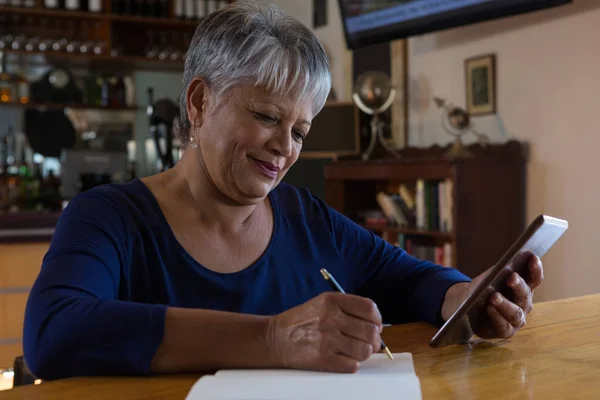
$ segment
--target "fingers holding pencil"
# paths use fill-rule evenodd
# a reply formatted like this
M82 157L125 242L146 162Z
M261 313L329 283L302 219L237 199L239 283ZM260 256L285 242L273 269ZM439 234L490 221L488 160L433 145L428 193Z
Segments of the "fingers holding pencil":
M323 268L320 271L323 277L330 285L333 290L340 293L345 293L344 289L343 289L335 279L327 270ZM390 360L393 360L393 356L391 352L387 346L382 339L378 337L380 344L379 349L385 353ZM381 316L375 306L369 311L376 311L378 314L378 321L379 333L382 327L381 320ZM353 312L358 311L354 308L347 310L343 311L351 315ZM368 314L368 311L362 311L358 310L359 315L363 315Z
M317 370L335 372L354 372L358 370L360 363L367 360L375 352L383 350L389 358L393 359L392 355L381 339L382 322L381 315L375 303L369 298L351 294L345 294L343 290L330 274L323 270L323 275L331 285L332 291L326 291L306 302L274 316L269 317L265 336L271 351L270 356L274 364L286 368Z
M271 317L265 337L269 339L269 346L272 351L271 356L275 363L285 368L312 369L335 372L354 372L358 370L360 363L366 360L381 347L381 318L379 313L374 311L374 304L370 299L352 294L344 294L332 291L327 291L304 303L277 315ZM352 310L351 314L344 310Z

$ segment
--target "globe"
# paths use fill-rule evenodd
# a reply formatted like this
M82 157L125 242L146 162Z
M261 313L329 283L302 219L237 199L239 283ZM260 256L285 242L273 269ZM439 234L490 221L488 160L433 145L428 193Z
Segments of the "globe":
M368 160L378 141L385 150L397 158L401 157L383 137L383 127L384 123L379 116L391 106L395 98L396 90L392 85L388 76L384 73L380 71L369 71L358 76L352 98L357 107L367 114L372 115L371 124L371 133L366 151L362 155L363 160Z
M468 133L473 133L484 147L489 141L487 135L480 133L473 128L470 114L465 110L459 107L453 105L442 98L436 96L433 99L438 108L442 109L442 126L448 133L456 138L451 148L447 151L446 155L453 158L458 157L468 157L472 156L471 152L463 145L461 137Z
M448 113L448 120L451 126L457 130L460 131L464 130L470 127L470 117L468 113L464 110L457 107L453 107Z
M356 93L365 106L373 110L378 109L383 106L390 97L392 86L388 77L385 73L378 71L370 71L360 75L357 79L355 87Z

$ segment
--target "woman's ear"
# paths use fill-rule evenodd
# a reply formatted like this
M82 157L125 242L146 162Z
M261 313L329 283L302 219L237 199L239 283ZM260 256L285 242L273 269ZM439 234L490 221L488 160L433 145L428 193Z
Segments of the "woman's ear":
M197 127L202 125L206 109L208 94L208 88L203 78L198 77L193 79L188 88L187 93L187 112L190 124Z

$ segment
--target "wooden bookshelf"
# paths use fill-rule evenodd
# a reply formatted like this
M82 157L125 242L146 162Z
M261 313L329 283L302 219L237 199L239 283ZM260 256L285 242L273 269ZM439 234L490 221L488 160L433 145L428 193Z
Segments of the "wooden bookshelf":
M361 225L366 228L375 232L383 233L402 234L414 236L421 236L425 237L438 238L444 241L448 241L449 242L453 241L453 236L451 232L437 231L422 229L383 224L371 223L362 223Z
M402 159L384 159L365 161L354 158L342 158L324 167L326 202L337 210L394 244L404 245L396 242L401 238L412 246L435 248L446 248L451 256L447 266L455 267L469 276L473 277L484 271L496 262L525 228L525 185L527 154L527 146L519 142L511 141L504 144L482 147L478 145L467 146L474 153L472 158L452 159L444 156L449 147L434 146L426 149L411 148L400 151ZM405 226L377 222L373 223L360 218L361 212L382 209L375 196L380 192L396 194L400 185L416 190L416 185L419 180L434 188L431 193L442 183L449 183L445 204L449 205L443 214L438 208L435 218L445 214L450 221L448 225L429 220L436 228L416 226L415 220ZM440 199L435 197L429 205Z

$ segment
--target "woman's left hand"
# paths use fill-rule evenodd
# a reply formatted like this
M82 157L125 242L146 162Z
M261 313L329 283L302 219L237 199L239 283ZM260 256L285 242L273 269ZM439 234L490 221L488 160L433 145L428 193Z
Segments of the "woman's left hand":
M490 319L479 330L473 333L482 338L510 338L520 329L525 326L527 316L533 308L533 290L543 282L543 267L540 259L536 256L532 256L529 261L529 272L528 276L523 277L514 272L508 277L506 282L509 288L511 288L513 297L511 301L497 292L492 295L487 306L487 313ZM477 285L478 281L484 278L481 274L469 285Z
M489 318L486 318L483 325L477 328L474 333L481 338L510 338L520 329L525 326L527 316L533 308L533 291L543 282L543 267L540 259L536 256L532 256L529 261L529 271L528 276L521 276L514 272L507 278L506 282L508 286L512 291L512 299L509 299L497 292L492 295L487 306L487 314ZM459 298L458 304L462 303L467 293L471 292L485 277L489 271L487 271L474 278L466 287L466 289Z

